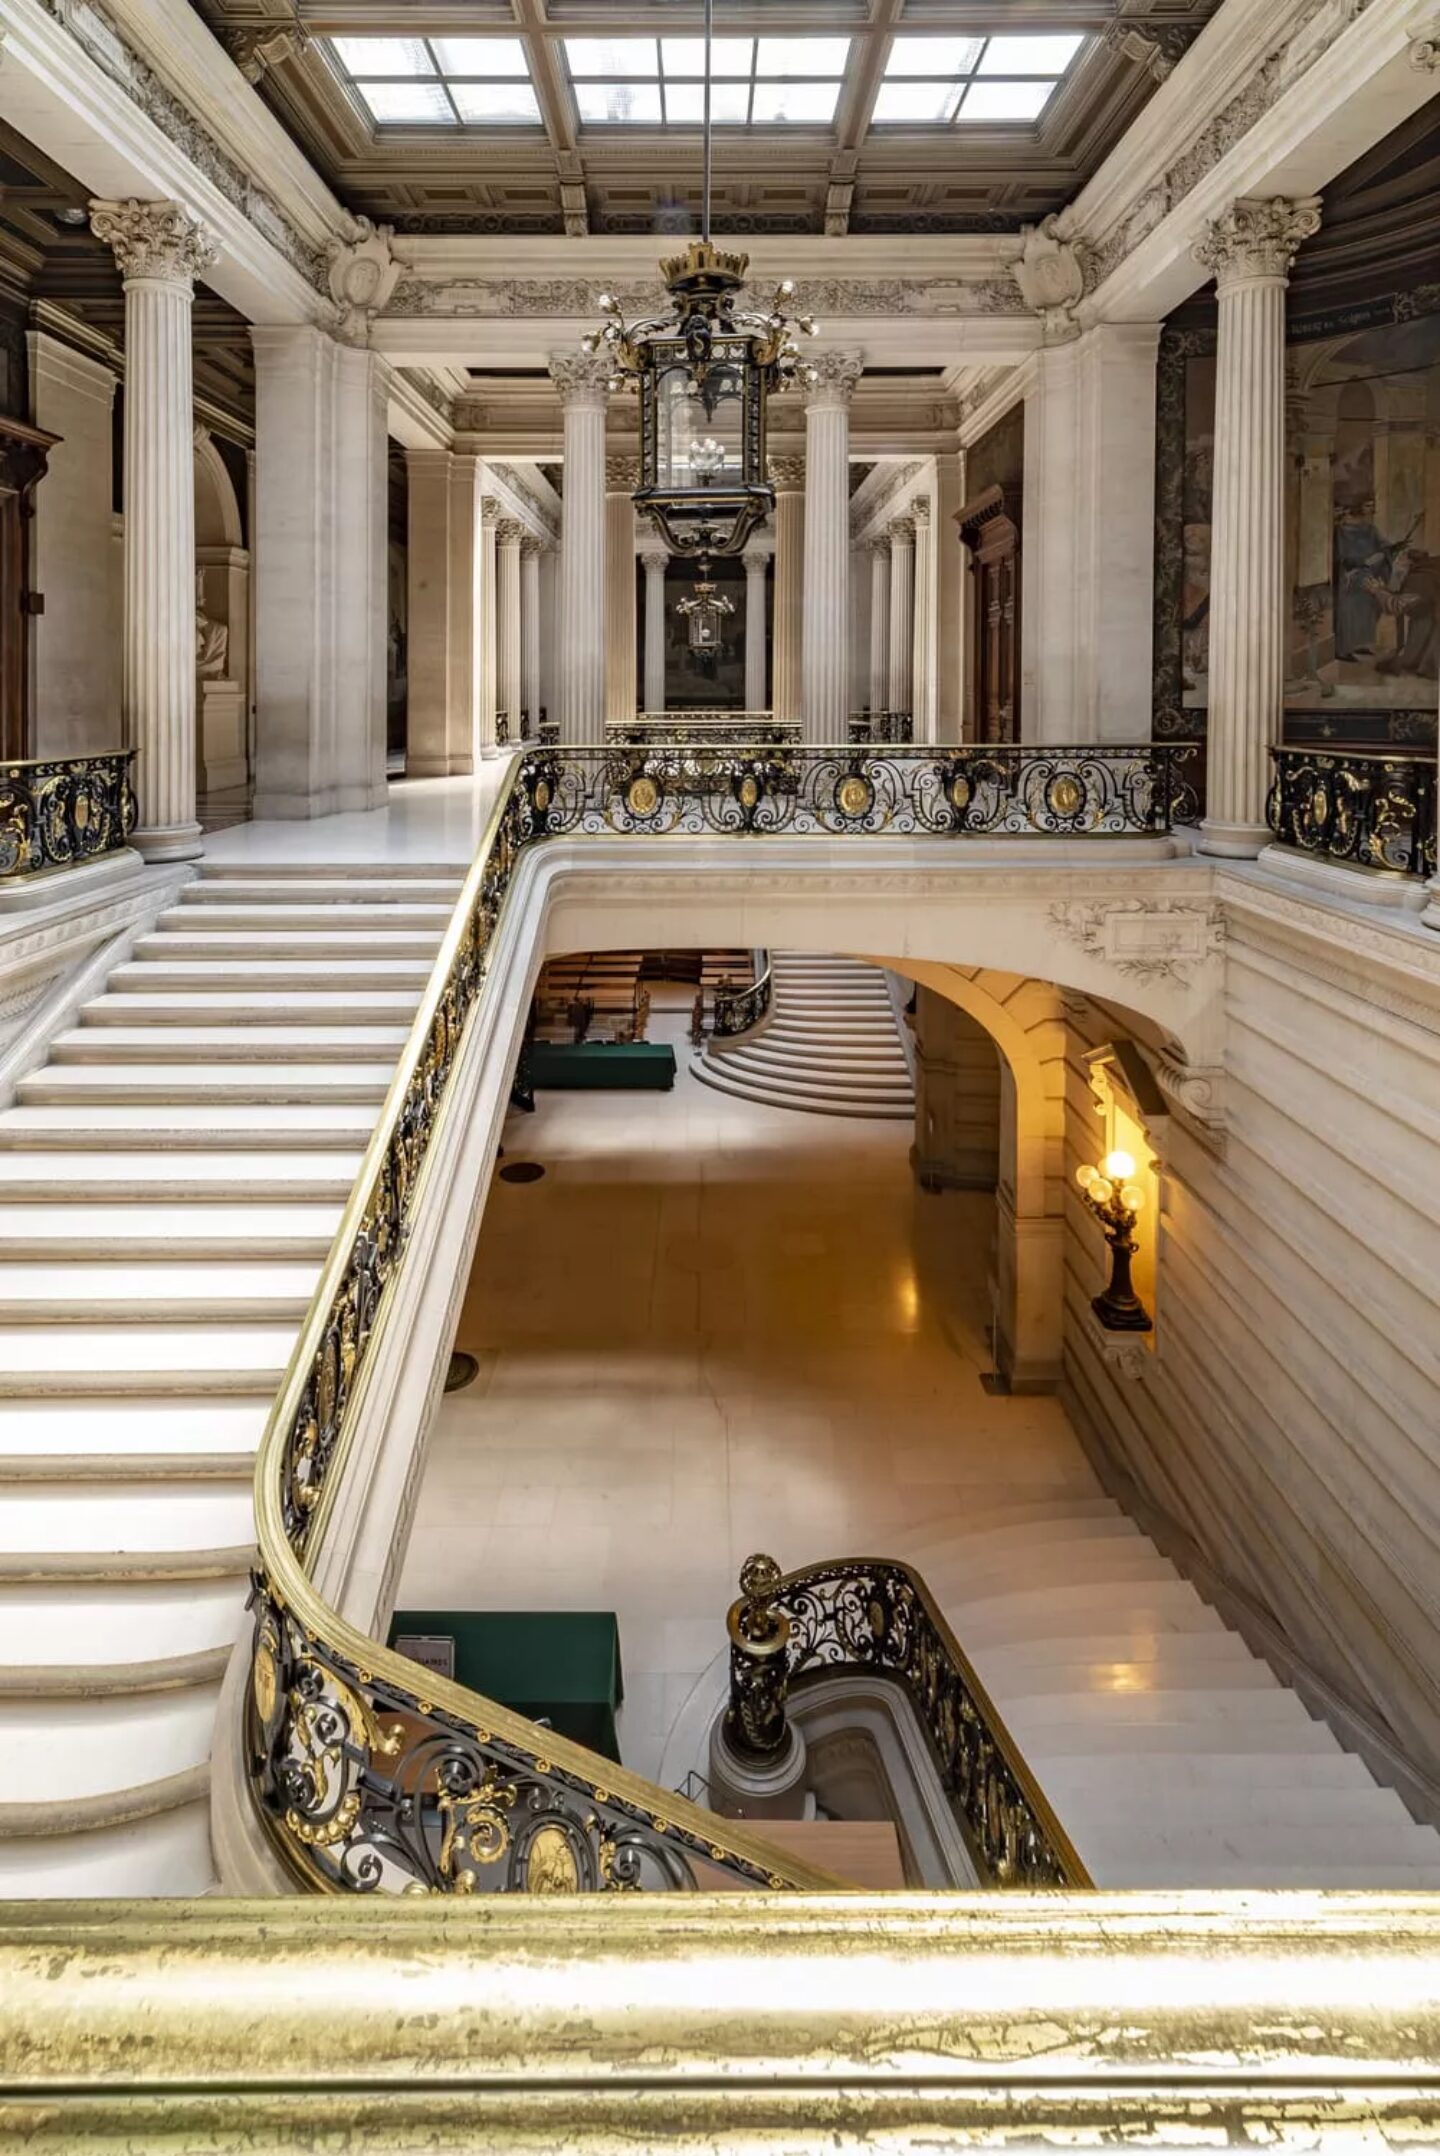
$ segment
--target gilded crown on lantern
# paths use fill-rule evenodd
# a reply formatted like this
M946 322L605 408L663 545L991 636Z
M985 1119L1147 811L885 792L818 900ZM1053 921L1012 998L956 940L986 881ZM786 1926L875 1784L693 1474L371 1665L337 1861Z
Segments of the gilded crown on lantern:
M722 293L738 290L744 284L749 266L748 254L720 249L709 240L703 238L689 242L685 254L660 261L661 274L668 289L696 298L718 297Z

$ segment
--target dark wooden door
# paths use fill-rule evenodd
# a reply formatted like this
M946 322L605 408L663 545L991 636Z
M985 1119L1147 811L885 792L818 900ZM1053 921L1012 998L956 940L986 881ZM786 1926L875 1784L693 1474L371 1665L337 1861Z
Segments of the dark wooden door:
M955 514L959 538L970 550L970 567L974 582L974 628L970 658L970 706L978 740L987 743L1008 743L1020 740L1020 540L1019 505L1013 491L997 485L986 490Z

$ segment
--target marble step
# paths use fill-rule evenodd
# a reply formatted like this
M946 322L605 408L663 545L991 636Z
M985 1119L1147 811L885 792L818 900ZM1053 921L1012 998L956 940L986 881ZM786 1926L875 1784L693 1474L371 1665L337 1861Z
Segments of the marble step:
M277 935L340 932L346 936L378 929L388 938L392 931L437 944L452 915L453 904L394 901L378 905L359 898L342 906L316 901L298 893L287 903L273 902L253 905L211 891L201 909L183 900L158 915L154 928L161 933L206 934L256 931L267 944Z
M83 1006L77 1015L82 1028L187 1027L207 1025L228 1030L238 1027L274 1028L280 1020L316 1031L368 1026L407 1033L419 999L409 989L351 991L326 989L257 992L252 990L202 991L117 992L112 984L102 997Z
M378 912L392 906L438 908L450 915L462 887L459 879L424 877L360 880L321 873L302 879L256 874L252 876L207 873L184 888L179 903L185 906L217 907L304 906L342 907L348 915L355 907Z
M0 1398L31 1398L202 1391L251 1395L258 1390L278 1388L294 1344L296 1325L231 1322L223 1325L157 1323L0 1325Z
M911 1120L914 1113L913 1102L894 1106L858 1104L835 1098L834 1094L791 1092L782 1101L771 1088L734 1078L708 1060L699 1058L693 1067L696 1076L714 1089L758 1104L830 1115L873 1118L877 1120Z
M157 1100L150 1102L28 1104L0 1112L0 1165L7 1151L37 1150L58 1153L104 1147L117 1151L298 1150L362 1151L375 1126L377 1105L341 1102L239 1103L219 1100L202 1106Z
M464 877L461 870L449 862L389 860L382 861L360 858L353 860L224 862L204 861L199 878L186 888L195 888L197 884L218 885L257 879L294 886L326 879L341 881L348 890L369 884L409 884L419 881L433 881L458 889Z
M895 1078L857 1074L838 1064L817 1063L808 1075L751 1062L743 1048L726 1055L716 1055L712 1067L716 1075L750 1085L772 1101L783 1102L793 1097L807 1102L813 1096L827 1102L902 1108L913 1113L913 1098L905 1081Z
M246 1264L94 1262L0 1264L0 1325L128 1322L211 1323L227 1318L256 1323L301 1323L322 1270L319 1262L304 1265L260 1260Z
M322 1263L333 1241L343 1210L340 1206L280 1206L257 1204L218 1206L112 1205L98 1219L88 1205L36 1204L0 1217L0 1266L23 1259L37 1261L83 1257L93 1260L115 1259L258 1260L278 1258L291 1263Z
M837 1089L891 1093L909 1089L908 1070L900 1059L888 1067L880 1067L838 1056L819 1062L812 1056L807 1063L800 1063L792 1053L782 1053L768 1047L763 1039L715 1052L715 1059L731 1069L768 1077L773 1075L777 1084L799 1083L815 1087L832 1084Z
M409 988L413 1004L434 970L432 962L408 958L376 956L369 952L354 955L354 965L338 965L335 958L240 958L187 959L177 956L126 961L110 974L107 987L126 992L249 990L253 995L268 996L272 990L335 990L337 980L354 974L354 999L361 1000L373 990Z
M74 1801L160 1781L209 1761L221 1684L219 1678L179 1690L131 1696L4 1702L0 1723L6 1755L5 1803L51 1805L62 1799Z
M391 1069L408 1037L408 1027L354 1025L346 1029L257 1023L241 1029L229 1025L83 1026L58 1035L48 1050L51 1064L238 1062L280 1063L317 1061L344 1063L389 1061Z
M50 1575L18 1580L0 1575L0 1664L15 1668L34 1665L37 1641L43 1641L46 1664L113 1666L118 1661L144 1662L231 1646L245 1620L244 1605L253 1553L238 1546L230 1556L218 1559L208 1575L160 1578L117 1570L111 1578L82 1582L52 1568Z
M717 1060L732 1059L748 1068L762 1071L772 1069L782 1076L800 1074L812 1077L816 1066L816 1051L813 1045L783 1040L773 1041L767 1033L732 1050L716 1048ZM865 1083L909 1087L909 1071L903 1057L891 1048L877 1047L870 1049L847 1049L842 1062L836 1057L837 1070L843 1069L844 1081L852 1085Z
M213 1890L215 1874L210 1839L208 1768L147 1789L141 1806L115 1805L115 1824L95 1823L58 1836L10 1834L0 1838L0 1897L19 1899L54 1898L99 1899L201 1896Z
M371 958L396 960L432 958L441 940L438 926L419 930L358 924L348 929L342 925L309 928L253 927L230 929L209 926L209 917L201 915L190 925L160 926L137 939L132 952L137 961L171 962L204 957L220 961L331 958L363 962Z
M362 1158L358 1150L328 1151L309 1146L291 1151L256 1152L235 1149L156 1152L144 1149L58 1152L0 1150L0 1202L16 1206L47 1205L67 1197L79 1206L97 1206L97 1234L113 1205L151 1202L210 1205L240 1201L339 1204L347 1200Z
M0 1474L5 1516L5 1548L10 1552L80 1552L102 1547L107 1551L172 1551L239 1546L254 1540L253 1458L241 1454L234 1460L228 1480L215 1476L186 1481L178 1472L148 1480L108 1478L97 1471L87 1482L78 1474L16 1480Z
M16 1480L24 1469L46 1475L57 1461L65 1465L89 1456L111 1481L125 1478L132 1462L142 1482L170 1472L182 1476L199 1472L190 1463L197 1458L205 1462L254 1456L273 1404L273 1392L261 1390L249 1394L215 1399L197 1391L150 1400L100 1395L78 1400L49 1398L8 1403L4 1412L0 1480Z
M1154 1757L1185 1758L1187 1766L1170 1770L1181 1780L1188 1774L1190 1758L1212 1754L1217 1742L1236 1755L1326 1755L1334 1745L1333 1735L1322 1724L1227 1715L1217 1721L1214 1715L1175 1716L1167 1720L1110 1727L1089 1719L1030 1721L1022 1713L1010 1715L1003 1702L996 1701L1043 1788L1050 1786L1051 1762L1108 1751L1117 1758Z
M257 1058L247 1063L58 1064L20 1079L15 1098L24 1105L173 1103L198 1110L212 1101L243 1105L309 1107L324 1103L369 1103L378 1109L394 1075L394 1063L267 1063Z

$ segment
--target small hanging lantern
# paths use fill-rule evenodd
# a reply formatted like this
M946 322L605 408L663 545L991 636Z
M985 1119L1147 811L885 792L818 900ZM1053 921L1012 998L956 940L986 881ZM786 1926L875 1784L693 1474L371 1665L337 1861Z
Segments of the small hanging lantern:
M719 591L706 574L702 573L698 576L692 593L677 603L676 611L687 621L689 650L694 654L718 657L722 650L722 623L735 612L734 600Z
M796 333L816 334L814 321L785 312L796 291L791 279L780 283L764 313L737 310L748 269L748 255L717 249L710 237L711 158L710 73L711 0L705 2L704 162L702 236L660 267L673 307L673 316L626 326L616 297L601 293L597 304L606 322L582 341L586 352L604 351L612 360L615 386L634 385L640 396L641 483L634 496L636 508L653 516L676 555L709 557L736 555L775 502L766 467L767 395L815 375L801 356Z

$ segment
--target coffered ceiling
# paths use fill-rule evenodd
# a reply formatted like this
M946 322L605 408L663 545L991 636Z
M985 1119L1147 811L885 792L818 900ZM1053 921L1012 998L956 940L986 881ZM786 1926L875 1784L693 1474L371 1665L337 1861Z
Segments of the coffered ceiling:
M661 233L694 229L701 196L700 0L241 0L193 1L335 191L351 207L411 233ZM1062 206L1092 173L1212 12L1218 0L714 0L715 229L728 232L978 232L1011 230Z

